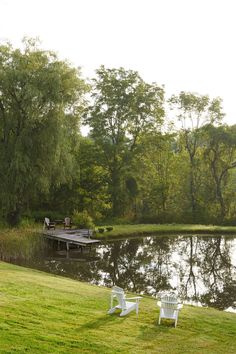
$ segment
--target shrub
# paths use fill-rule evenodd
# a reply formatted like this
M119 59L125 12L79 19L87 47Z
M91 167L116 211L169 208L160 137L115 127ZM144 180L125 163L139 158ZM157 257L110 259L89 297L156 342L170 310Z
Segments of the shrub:
M79 228L94 229L94 225L92 217L90 216L86 210L85 210L82 212L74 211L72 219L75 226Z
M35 223L33 219L31 218L29 218L23 217L20 222L20 226L23 228L26 228L35 226Z
M111 226L107 227L106 228L106 229L108 232L113 230L113 227L109 227Z
M106 230L103 228L98 228L98 232L101 233L102 233Z

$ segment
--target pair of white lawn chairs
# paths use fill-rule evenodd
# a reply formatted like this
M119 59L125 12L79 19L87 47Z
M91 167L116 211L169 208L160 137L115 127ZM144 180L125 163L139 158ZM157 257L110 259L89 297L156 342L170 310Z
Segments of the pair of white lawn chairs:
M121 310L120 316L124 316L131 312L131 311L135 310L138 316L139 305L139 301L143 298L139 296L136 297L126 298L125 294L123 289L117 286L113 286L112 290L111 297L110 309L108 311L108 315L114 313L117 309ZM173 295L165 295L161 297L161 301L158 301L157 304L160 307L159 324L161 323L161 319L164 318L171 319L175 321L175 328L178 320L178 315L179 311L182 307L182 304L179 303L177 297ZM119 304L114 306L114 302L115 298Z

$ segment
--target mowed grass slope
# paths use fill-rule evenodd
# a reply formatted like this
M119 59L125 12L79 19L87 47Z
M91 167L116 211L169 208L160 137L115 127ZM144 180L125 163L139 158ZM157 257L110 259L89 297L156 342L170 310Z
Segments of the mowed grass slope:
M0 262L0 353L30 353L34 354L41 353L141 353L209 353L213 354L222 353L227 354L236 353L236 314L222 312L212 309L184 306L180 313L178 327L174 328L171 321L166 320L164 325L158 326L157 322L159 310L154 299L144 297L141 301L139 314L137 318L134 312L123 318L119 317L118 313L111 315L106 315L110 299L110 289L91 285L65 278Z

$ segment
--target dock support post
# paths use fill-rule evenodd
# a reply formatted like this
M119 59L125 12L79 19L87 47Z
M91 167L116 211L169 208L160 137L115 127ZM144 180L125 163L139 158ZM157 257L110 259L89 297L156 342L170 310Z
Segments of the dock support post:
M69 244L70 243L66 242L66 248L68 252L69 250Z

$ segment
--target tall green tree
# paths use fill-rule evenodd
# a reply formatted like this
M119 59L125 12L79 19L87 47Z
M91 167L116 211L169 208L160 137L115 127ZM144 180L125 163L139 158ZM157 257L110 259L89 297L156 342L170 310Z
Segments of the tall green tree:
M219 207L219 212L214 216L222 222L227 215L230 209L230 205L235 197L235 192L230 190L231 191L227 193L229 183L233 181L230 181L230 171L236 168L236 127L235 125L231 127L226 125L218 127L211 125L207 125L204 129L206 134L205 139L205 149L204 156L207 163L210 169L213 181L215 200Z
M211 100L208 95L202 95L186 92L180 92L180 95L174 95L169 99L170 106L174 113L177 117L180 124L180 143L185 152L187 153L189 161L189 195L191 212L193 221L196 221L198 205L197 197L198 191L198 180L200 180L198 165L198 151L202 144L201 137L201 130L200 128L207 124L220 123L224 115L222 112L221 102L221 98L215 98Z
M58 59L55 53L39 49L35 40L25 40L23 50L15 49L9 44L0 47L0 161L1 165L0 174L1 183L0 187L1 207L2 213L12 225L17 223L21 214L30 204L33 198L49 190L52 184L59 184L67 179L72 161L70 154L70 144L66 138L69 125L67 121L73 116L77 121L83 105L83 95L87 88L78 70L73 68L67 63Z
M113 209L113 215L119 215L121 211L122 200L121 195L121 189L122 177L133 156L139 139L141 135L159 128L162 122L164 114L163 106L164 94L164 89L155 84L149 84L143 81L137 72L122 68L116 69L108 69L102 66L97 71L97 77L93 80L92 103L87 112L84 122L90 126L91 130L91 136L102 150L101 163L108 172L110 177L109 185L111 198Z
M153 134L147 134L141 139L136 157L133 162L132 166L137 182L138 182L139 194L137 202L137 209L138 215L141 219L146 220L162 222L167 221L173 210L174 200L177 195L177 181L176 177L177 173L176 168L176 163L177 159L174 147L175 139L175 135L166 133L162 134L156 132ZM176 207L174 211L176 217L178 212Z

